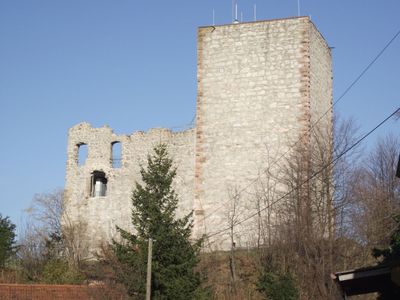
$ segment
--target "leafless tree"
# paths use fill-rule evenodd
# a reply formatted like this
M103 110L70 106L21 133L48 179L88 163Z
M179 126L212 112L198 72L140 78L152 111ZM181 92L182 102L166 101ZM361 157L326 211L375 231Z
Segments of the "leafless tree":
M18 237L19 235L18 245L18 256L21 267L21 281L28 281L35 282L39 281L44 265L46 261L46 244L45 240L42 235L38 233L31 220L25 224L20 227Z
M390 135L382 139L381 138L368 156L354 173L354 178L351 187L352 204L350 213L353 232L352 237L364 245L369 249L376 247L386 247L389 243L390 236L395 227L395 223L392 217L400 212L400 183L396 176L396 171L398 155L400 147L400 140ZM370 253L365 253L366 257L372 259Z
M61 233L61 222L63 211L64 204L63 199L63 195L64 191L62 189L58 189L52 192L46 193L36 194L34 197L30 206L26 211L36 222L36 226L40 227L41 233L48 235L55 232L57 233Z
M78 267L87 254L87 250L85 236L86 226L84 222L80 221L79 222L72 220L65 209L67 200L62 189L58 189L49 193L36 194L33 199L30 207L26 210L30 225L26 227L21 244L21 249L23 249L25 258L31 256L38 261L40 255L63 258L67 259L70 264ZM35 243L37 249L33 252L33 243ZM41 253L37 252L40 244Z
M254 203L254 208L257 212L256 227L257 232L256 239L257 250L266 245L271 246L274 233L273 229L275 221L274 217L276 213L272 208L274 203L277 199L278 195L279 168L276 166L274 158L270 150L270 147L266 146L265 161L266 166L260 173L259 179L257 181L255 187L255 192L253 193Z
M64 216L65 220L62 228L63 236L64 256L68 259L69 263L73 265L78 268L81 266L82 262L86 261L89 254L86 233L87 228L87 224L83 222L72 222Z
M227 215L229 227L230 243L231 243L229 259L229 266L231 278L231 284L233 293L236 294L236 280L237 282L236 274L235 251L236 246L235 237L235 227L239 219L240 214L239 213L239 208L240 194L237 189L238 188L233 188L228 191L230 200L229 204L229 208L227 212Z
M335 251L337 250L336 239L337 235L336 226L337 213L346 211L346 207L349 202L346 197L347 182L339 181L342 185L340 201L336 201L336 178L343 179L334 172L347 172L347 177L351 174L346 165L345 156L339 160L334 160L335 156L347 149L355 140L354 127L350 121L338 126L339 130L335 135L335 145L332 141L332 132L330 128L325 126L315 127L297 143L288 157L280 162L279 168L280 172L274 179L280 188L275 190L276 197L280 201L274 201L273 212L275 223L268 235L272 237L272 241L265 246L264 259L267 266L272 267L279 273L285 273L289 272L294 274L300 291L300 298L305 299L333 299L337 296L337 292L329 276L334 270L336 263Z

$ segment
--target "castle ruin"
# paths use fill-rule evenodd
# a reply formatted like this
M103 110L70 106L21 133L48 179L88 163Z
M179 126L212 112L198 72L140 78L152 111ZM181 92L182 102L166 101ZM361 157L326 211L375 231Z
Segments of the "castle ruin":
M308 17L291 18L214 26L207 26L198 28L198 82L196 124L194 128L179 132L173 132L167 129L152 129L147 132L138 131L128 135L116 135L110 127L93 128L89 123L81 123L69 129L65 192L66 205L65 213L72 222L86 223L86 234L92 250L116 235L115 225L128 229L133 229L131 223L131 196L135 181L140 181L140 166L146 164L146 158L156 144L163 142L167 144L170 155L178 169L174 185L180 199L178 216L194 211L194 236L211 235L211 243L215 249L226 249L230 243L229 233L223 230L228 226L227 214L232 201L240 194L241 220L254 213L254 184L269 163L291 149L296 142L310 131L313 123L323 116L321 123L330 129L332 116L332 73L330 49L322 36ZM253 222L243 222L237 229L236 246L249 246L252 242ZM85 162L78 162L79 152L83 147L87 147L88 153ZM115 152L120 146L120 158Z

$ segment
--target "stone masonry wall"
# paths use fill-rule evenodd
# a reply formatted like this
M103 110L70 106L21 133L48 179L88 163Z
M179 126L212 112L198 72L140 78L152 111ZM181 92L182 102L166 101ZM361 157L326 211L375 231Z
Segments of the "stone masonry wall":
M326 42L315 26L311 22L309 33L310 47L310 89L311 125L324 136L329 136L328 141L332 141L331 137L332 133L332 69L331 52Z
M255 184L267 166L267 161L273 161L286 151L300 138L308 143L311 115L316 111L320 111L330 104L331 88L330 58L327 54L327 46L308 17L204 27L200 28L198 34L198 85L196 143L195 190L195 213L198 237L204 233L212 235L211 242L214 248L229 248L229 231L219 232L228 227L229 216L232 217L234 200L236 202L235 223L256 214L256 207L254 202ZM254 244L254 218L235 226L235 241L237 246L248 246Z
M163 142L167 144L169 153L177 169L177 174L174 184L181 201L177 212L178 216L191 212L193 205L194 140L194 131L190 130L174 133L166 129L151 129L148 133L136 132L130 135L116 135L109 127L93 128L87 123L80 123L69 130L67 167L65 191L66 210L64 216L73 224L81 223L85 225L84 235L89 239L88 244L91 250L96 249L99 245L115 236L115 224L125 229L131 229L131 195L135 182L141 182L140 165L146 165L147 156L158 143ZM108 181L106 197L91 197L90 190L92 172L96 170L104 172ZM120 142L122 151L121 168L113 168L111 161L111 146L112 142ZM88 155L84 165L78 166L78 145L83 143L88 145Z
M257 211L255 195L267 167L272 169L275 176L279 173L279 161L299 140L307 145L312 142L311 125L327 111L321 122L327 129L328 140L331 140L332 112L329 108L332 100L332 79L330 50L322 36L307 17L296 18L202 27L198 31L198 89L196 123L195 129L174 133L166 129L153 129L146 133L136 132L130 135L116 135L109 127L93 128L87 123L81 123L70 129L69 133L65 199L67 204L65 214L69 219L86 225L90 248L95 249L100 243L110 240L115 234L115 225L130 229L131 193L135 181L140 181L140 164L145 163L147 154L158 142L167 142L170 154L178 169L175 187L180 199L178 216L194 210L194 236L210 235L210 249L226 249L230 247L230 238L228 229L229 217L242 224L235 226L234 241L238 247L253 246L255 242L256 222L252 217ZM105 172L107 179L107 195L103 197L90 197L91 173L96 170ZM119 141L122 145L122 168L113 168L111 162L111 143ZM88 157L85 164L79 167L77 162L78 146L82 143L87 144L89 149ZM275 186L277 192L285 193L282 187Z

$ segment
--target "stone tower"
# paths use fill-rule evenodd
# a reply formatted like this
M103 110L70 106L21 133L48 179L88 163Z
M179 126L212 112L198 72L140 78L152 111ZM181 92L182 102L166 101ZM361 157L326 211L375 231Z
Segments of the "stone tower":
M285 153L302 137L309 135L311 125L327 111L329 111L319 123L320 126L331 127L332 78L330 49L322 36L308 17L295 18L216 26L200 27L198 33L198 88L196 134L195 189L195 214L198 233L214 234L227 227L227 209L237 197L239 220L243 219L255 213L254 198L255 183L268 165ZM237 227L236 243L242 246L251 242L245 233L254 230L250 221ZM221 245L227 245L227 231L215 237Z
M175 133L165 129L153 129L146 133L136 132L130 135L115 135L109 127L93 128L87 123L79 124L69 130L68 153L65 192L66 205L65 214L71 224L79 222L85 225L85 235L89 237L89 248L94 249L102 242L110 240L115 234L115 225L130 229L130 196L135 181L140 181L140 166L153 146L160 142L166 142L177 167L176 190L181 200L178 215L194 210L194 236L211 235L210 241L213 249L225 249L230 242L227 230L228 219L233 202L237 203L238 220L255 213L254 192L257 181L269 163L291 149L298 139L308 135L313 123L328 111L319 124L331 128L332 75L330 50L322 36L308 17L293 18L216 26L201 27L198 31L198 86L196 128ZM238 246L247 246L252 244L252 220L237 227L235 241ZM78 158L81 145L88 145L87 160L79 165ZM118 142L121 146L121 162L116 167L113 149Z

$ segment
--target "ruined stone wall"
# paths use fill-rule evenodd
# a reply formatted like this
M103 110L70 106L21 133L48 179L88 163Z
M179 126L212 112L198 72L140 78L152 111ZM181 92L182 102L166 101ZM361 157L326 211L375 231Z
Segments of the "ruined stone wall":
M298 18L204 27L200 28L198 34L198 84L196 146L195 212L198 235L204 233L212 235L228 227L229 213L232 217L233 202L236 198L236 222L256 214L256 207L254 202L255 184L262 175L269 162L276 160L300 139L304 142L309 142L310 121L315 118L314 114L328 107L331 102L331 79L329 50L325 42L307 17ZM245 246L251 244L254 233L254 218L235 227L235 241L237 246ZM229 245L229 230L212 237L213 246L225 248Z
M213 236L209 239L212 249L227 249L230 245L228 226L234 202L236 202L234 221L239 222L257 213L255 198L259 184L264 178L266 168L271 168L274 176L278 176L280 165L292 148L299 140L308 145L311 141L311 125L328 109L322 123L330 129L332 113L329 109L332 95L331 63L330 50L322 36L307 17L215 26L201 27L198 31L198 89L196 123L195 129L177 133L164 129L154 129L146 133L138 132L128 135L115 135L109 127L93 128L88 123L82 123L70 129L69 136L66 187L67 214L72 219L87 223L88 235L92 246L108 240L115 234L115 225L130 229L130 196L135 181L140 181L140 164L145 162L146 156L156 143L167 142L169 151L178 168L175 186L180 199L179 214L186 213L194 209L194 235L198 237L204 234ZM236 227L234 239L238 247L254 245L256 219L252 218ZM102 171L108 176L107 197L91 197L89 192L91 173L96 170ZM122 168L113 168L111 164L111 144L116 141L122 142ZM77 152L79 143L86 143L90 149L86 164L77 166ZM277 184L276 195L285 191Z
M136 132L130 135L116 135L109 127L93 128L87 123L81 123L69 129L68 144L68 153L65 192L66 209L65 216L72 224L80 223L85 225L85 235L88 239L91 250L96 249L99 245L115 236L115 224L125 229L132 229L131 220L131 195L135 182L141 182L140 165L146 166L147 154L151 153L154 146L161 142L168 144L169 154L178 170L174 186L180 198L178 216L189 213L193 207L194 138L194 133L193 129L182 132L174 133L166 129L152 129L147 132ZM91 179L93 171L101 171L105 173L107 180L107 186L106 197L92 197L91 192ZM111 145L115 142L120 142L122 151L120 168L113 167L112 160ZM84 164L78 166L78 148L83 142L88 148L88 155Z

